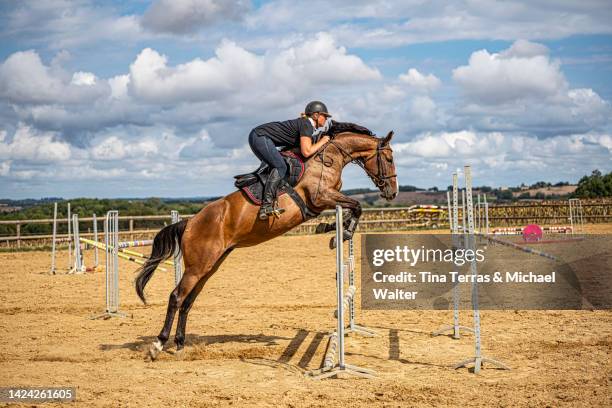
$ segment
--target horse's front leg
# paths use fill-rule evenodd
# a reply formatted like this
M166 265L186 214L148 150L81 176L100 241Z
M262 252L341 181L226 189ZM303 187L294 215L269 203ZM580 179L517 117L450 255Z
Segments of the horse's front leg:
M337 205L341 205L345 209L349 210L349 216L345 218L343 222L344 230L343 235L345 240L351 239L357 227L362 211L361 205L358 201L344 195L337 191L331 191L320 197L316 204L320 208L333 208ZM335 230L336 225L335 221L331 223L320 223L317 227L315 233L323 233ZM337 244L334 236L330 241L330 248L333 249Z

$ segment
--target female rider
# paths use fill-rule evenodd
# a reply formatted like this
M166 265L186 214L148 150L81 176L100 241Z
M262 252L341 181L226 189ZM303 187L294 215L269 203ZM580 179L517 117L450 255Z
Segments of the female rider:
M271 122L257 126L249 133L249 144L255 155L269 166L271 170L264 189L262 202L259 212L259 218L264 221L271 215L278 216L285 210L281 208L274 208L274 203L279 185L285 177L287 172L287 166L277 147L286 147L290 148L299 146L303 157L308 158L329 140L329 136L323 136L317 141L318 132L314 129L323 127L331 116L323 102L313 101L307 104L304 113L300 118L279 122Z

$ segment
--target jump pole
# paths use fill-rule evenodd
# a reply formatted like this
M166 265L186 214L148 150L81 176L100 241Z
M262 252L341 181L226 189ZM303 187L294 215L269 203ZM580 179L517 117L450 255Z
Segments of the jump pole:
M489 235L489 207L486 194L483 195L484 202L485 214L484 213L485 221L485 234L488 235Z
M472 328L459 325L459 302L460 300L459 283L455 282L452 289L453 301L453 325L445 325L436 331L432 333L432 336L438 336L448 331L452 331L453 335L452 336L453 339L460 339L460 330L462 329L471 332L475 332ZM453 173L452 177L453 189L453 195L452 208L449 194L447 190L447 199L449 210L449 220L452 244L454 249L459 247L457 240L459 232L458 225L458 177L457 173Z
M86 271L83 262L83 258L81 250L81 242L79 234L79 225L78 214L72 214L72 232L73 242L68 244L74 246L74 264L70 270L68 274L80 274Z
M139 257L129 256L134 252L129 251L130 254L122 252L125 249L119 248L118 257L138 264L140 265L144 265L146 261L147 257L141 254L136 255ZM94 241L84 238L80 238L80 241L92 246L100 249L106 251L106 245L102 243L98 243ZM159 270L166 272L167 270L162 267L158 267Z
M56 247L57 225L57 211L58 205L56 201L54 204L54 209L52 235L53 233L52 242L52 252L51 265L50 274L55 274L56 272Z
M496 238L492 236L488 236L483 234L475 234L483 237L487 240L491 242L497 243L501 245L507 246L524 252L536 255L556 261L562 261L557 256L552 255L545 252L511 242Z
M68 269L71 270L73 266L72 263L72 251L70 243L71 237L72 239L71 232L71 208L70 203L67 203L67 217L68 239L69 243L68 248Z
M118 247L121 248L137 247L142 246L149 246L153 244L153 240L141 240L137 241L129 241L119 242Z
M182 256L180 248L180 242L175 252L173 260L174 265L175 277L175 285L179 286L178 285L183 275L182 264ZM180 217L178 211L172 209L171 214L171 221L173 224L180 221Z
M99 243L98 239L97 220L97 218L95 212L93 215L93 225L94 241ZM99 260L98 251L98 247L94 245L94 269L98 267Z
M474 373L478 375L484 362L489 363L505 370L511 369L503 363L499 361L483 356L481 350L481 337L480 314L478 296L478 285L474 277L472 280L472 302L474 325L475 351L474 356L458 363L453 367L456 369L466 367L470 364L474 364ZM471 166L465 166L464 169L466 205L467 209L467 233L464 240L467 244L466 247L474 251L476 250L474 230L474 220L472 196L472 187ZM470 273L474 276L478 276L477 263L474 258L470 264Z
M336 207L336 275L337 297L337 324L336 331L330 335L323 368L306 373L314 379L322 379L332 377L336 377L342 373L355 376L367 378L372 378L376 375L374 371L345 363L345 337L344 314L345 310L344 277L344 256L342 206L338 205ZM354 286L348 291L354 295L355 291Z

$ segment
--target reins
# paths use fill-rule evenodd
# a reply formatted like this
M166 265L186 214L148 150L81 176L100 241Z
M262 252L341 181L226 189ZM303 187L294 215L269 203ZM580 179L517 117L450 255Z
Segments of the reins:
M343 166L350 163L354 163L360 166L372 180L378 188L385 185L386 180L397 176L393 174L388 175L384 174L383 163L382 164L381 152L391 148L388 146L383 146L383 140L379 138L376 151L365 159L353 158L349 152L348 152L338 144L333 141L331 138L330 141L325 145L317 155L323 165L330 167L333 163L333 159L330 163L325 161L325 152L330 145L332 145L342 153L343 157ZM366 164L369 160L373 159L375 156L377 160L377 175L367 169ZM348 157L349 161L345 163L344 161L344 157Z

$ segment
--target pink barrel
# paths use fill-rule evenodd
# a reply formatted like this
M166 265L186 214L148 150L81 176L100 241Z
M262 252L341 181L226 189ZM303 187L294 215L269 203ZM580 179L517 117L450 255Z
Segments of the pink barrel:
M539 225L535 224L529 224L523 228L522 234L525 242L536 242L541 240L543 236L543 230Z

